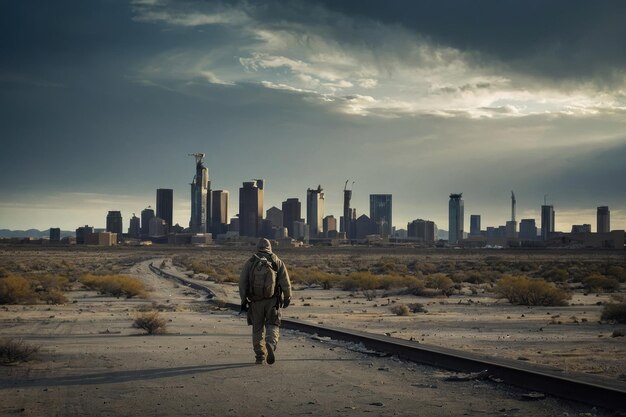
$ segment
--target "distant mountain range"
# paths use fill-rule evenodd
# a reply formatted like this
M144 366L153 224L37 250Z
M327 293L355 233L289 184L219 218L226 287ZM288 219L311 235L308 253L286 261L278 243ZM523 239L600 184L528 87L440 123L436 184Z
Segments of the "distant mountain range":
M20 238L49 238L50 234L50 229L45 230L41 231L37 229L19 230L0 229L0 238L13 238L11 237ZM61 230L61 238L66 237L75 237L75 231L67 231Z

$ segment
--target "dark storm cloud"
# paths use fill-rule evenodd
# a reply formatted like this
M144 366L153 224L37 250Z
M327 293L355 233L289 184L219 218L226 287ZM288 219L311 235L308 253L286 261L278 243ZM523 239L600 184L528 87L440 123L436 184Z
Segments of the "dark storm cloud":
M623 72L626 67L626 49L623 45L626 40L626 2L616 1L557 0L553 1L495 0L472 1L458 0L427 0L423 1L399 0L384 2L373 0L338 1L332 0L306 1L306 7L311 8L311 3L347 16L364 19L389 25L400 25L443 46L450 46L473 55L476 61L494 60L512 69L553 80L593 79L601 83L623 82ZM289 1L253 2L257 7L255 11L269 21L279 21L284 18L304 23L315 13L302 13L305 8L304 3ZM370 24L364 21L356 24Z

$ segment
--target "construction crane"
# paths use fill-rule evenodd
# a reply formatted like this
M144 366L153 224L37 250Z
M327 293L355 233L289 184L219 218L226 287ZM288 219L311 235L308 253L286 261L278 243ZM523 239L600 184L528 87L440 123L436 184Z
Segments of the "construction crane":
M194 156L196 160L196 163L202 163L205 156L205 154L203 153L191 153L187 155L190 156Z

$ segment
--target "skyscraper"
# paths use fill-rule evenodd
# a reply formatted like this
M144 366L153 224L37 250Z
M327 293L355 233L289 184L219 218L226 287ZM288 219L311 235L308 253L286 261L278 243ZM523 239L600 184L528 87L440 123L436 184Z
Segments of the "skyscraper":
M156 216L166 221L168 227L173 226L173 189L157 189L156 198Z
M243 182L243 186L239 190L239 236L260 237L261 222L263 218L263 199L264 193L263 188L264 184L263 180L255 180L248 182Z
M601 206L597 208L597 233L606 233L610 232L610 211L608 206Z
M141 229L140 220L133 212L133 215L131 219L130 218L130 223L128 231L128 235L133 238L138 238L140 237Z
M351 199L352 195L352 190L347 189L348 181L347 179L344 188L343 212L342 223L340 229L346 234L346 238L350 239L354 238L354 234L352 218L352 212L350 206Z
M149 207L141 211L141 236L148 236L149 234L149 222L151 218L155 216L155 213L153 209L149 206Z
M122 216L120 211L109 211L106 218L106 232L117 233L117 239L119 242L122 238L123 230L123 223Z
M298 198L288 198L286 201L282 202L283 224L288 230L288 235L296 240L298 237L294 229L294 222L302 220L301 213L301 204Z
M516 200L515 195L513 191L511 191L511 220L506 223L506 234L507 238L512 238L517 237L517 233L516 210Z
M407 224L407 237L413 240L432 243L435 239L435 226L434 222L426 220L418 219Z
M333 237L337 235L337 222L336 218L332 215L330 215L323 218L323 233L324 237Z
M519 236L520 240L527 241L537 240L537 230L536 223L535 219L522 219L520 223L520 227Z
M50 228L49 233L49 238L50 242L60 242L61 238L61 232L60 228Z
M479 236L481 233L481 216L479 215L470 215L470 235L473 236Z
M555 230L555 214L554 209L552 205L541 205L541 236L542 240L548 240L550 233L553 233Z
M383 236L390 236L393 227L392 218L392 194L370 194L370 218L377 226L377 233Z
M189 154L195 157L196 161L196 172L191 184L191 211L190 228L193 233L207 233L207 222L210 218L209 201L210 203L209 188L208 169L203 165L204 153Z
M228 191L222 190L216 190L212 192L212 199L211 218L212 222L211 231L215 234L223 234L227 232L229 219L228 214L229 195Z
M270 221L273 228L278 228L283 227L283 214L282 210L278 209L278 208L274 206L272 207L266 211L266 219Z
M317 189L307 189L307 223L310 229L310 238L316 238L321 236L323 232L324 202L325 202L323 190L319 184Z
M457 194L450 194L449 207L449 243L456 244L462 241L464 229L464 203L462 199L462 192Z

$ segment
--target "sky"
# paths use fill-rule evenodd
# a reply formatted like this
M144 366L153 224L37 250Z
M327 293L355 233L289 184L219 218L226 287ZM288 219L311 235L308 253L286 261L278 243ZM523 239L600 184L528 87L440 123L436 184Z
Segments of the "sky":
M195 171L194 152L205 152L212 188L230 190L230 217L238 212L238 190L244 180L265 178L265 210L293 196L301 199L305 216L306 189L321 185L326 194L326 213L340 217L345 180L353 190L353 203L358 215L369 214L369 194L393 194L393 226L406 229L406 222L419 218L435 221L440 229L448 229L448 194L463 192L467 230L470 214L481 214L483 227L503 225L509 218L511 189L517 198L517 218L539 218L544 199L555 208L557 230L569 231L572 224L590 223L595 231L596 206L609 205L612 229L626 229L626 1L535 0L427 1L398 0L216 1L131 0L51 1L0 1L0 228L18 229L59 227L70 231L83 224L104 227L108 210L121 210L126 228L131 215L155 204L156 188L174 188L174 221L187 227L190 215L189 186Z

